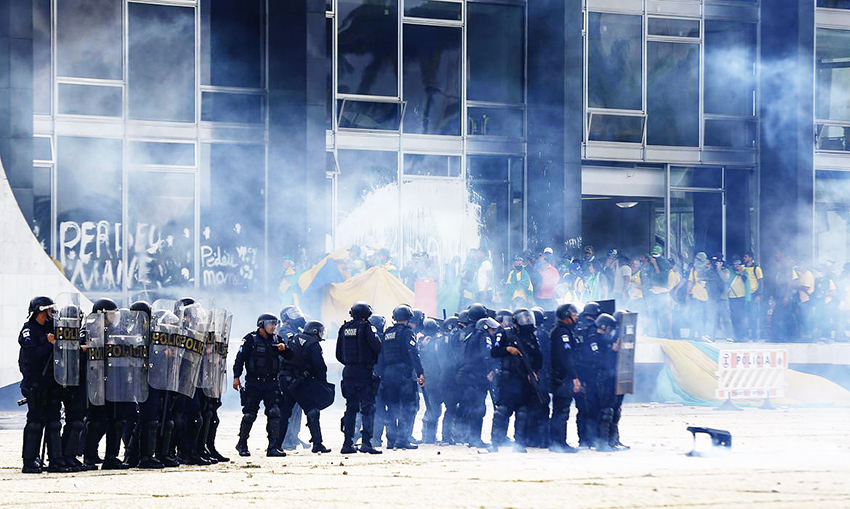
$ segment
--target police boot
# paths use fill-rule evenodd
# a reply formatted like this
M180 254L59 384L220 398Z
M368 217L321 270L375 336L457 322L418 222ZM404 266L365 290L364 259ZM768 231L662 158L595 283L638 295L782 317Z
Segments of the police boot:
M610 408L603 408L600 414L600 419L598 425L598 432L596 445L595 449L600 452L609 452L613 450L608 443L608 439L610 432L610 427L613 416L613 410Z
M61 424L58 420L53 422L49 422L45 428L45 439L49 461L49 465L46 470L48 472L71 472L76 470L66 463L62 455L61 442Z
M306 417L307 421L307 425L310 432L312 445L312 453L327 453L332 451L323 445L322 435L319 418L319 410L313 409L308 412Z
M131 468L135 468L138 466L140 459L140 438L142 423L137 421L134 425L128 440L125 441L125 449L124 462Z
M271 411L267 423L268 447L266 456L271 457L285 457L286 453L282 450L278 448L280 429L280 421L279 417L273 417Z
M476 418L470 423L469 432L469 437L468 446L475 448L487 448L489 445L482 441L481 436L482 429L483 423L483 418Z
M251 414L244 414L240 425L239 438L236 447L236 449L241 457L246 457L250 456L247 441L256 416Z
M42 427L39 423L33 422L28 422L24 428L23 439L23 448L22 452L23 464L22 473L42 473L42 466L38 456L39 456L42 438Z
M567 425L568 419L562 414L552 416L549 425L549 437L550 441L549 450L558 453L574 453L578 451L567 443Z
M156 450L158 431L159 433L159 425L158 421L150 421L142 423L138 423L139 447L139 455L138 468L147 469L160 469L164 467L163 463L158 460L154 457Z
M356 453L359 451L354 447L353 434L354 436L353 428L355 419L349 419L345 414L341 420L340 428L344 435L344 442L340 452L343 454L349 454Z
M98 451L99 443L104 434L106 424L102 421L86 421L86 427L84 449L84 465L87 470L97 470L97 463L102 463L102 461L98 456Z
M501 405L497 405L494 411L491 433L491 441L490 450L493 452L498 452L500 446L507 444L507 432L509 424L510 414L510 410Z
M127 464L118 459L125 421L114 421L108 424L106 435L106 451L103 464L101 470L120 470L130 468Z
M211 462L201 457L198 452L197 447L199 434L202 427L201 419L195 417L187 421L184 431L184 435L179 445L180 455L178 459L182 464L201 466L206 466L211 464Z
M212 419L211 419L209 431L207 438L206 448L209 453L211 458L215 458L218 462L230 462L229 458L225 457L219 452L216 450L215 443L218 427L220 422L215 413Z
M167 420L161 424L161 435L158 436L156 443L156 459L166 467L176 467L180 465L176 458L170 454L171 443L174 430L174 420Z
M212 457L206 446L208 440L208 436L210 428L210 422L212 418L212 412L207 412L204 416L203 422L199 433L196 447L197 453L200 457L212 464L218 463L218 459Z
M83 463L78 460L76 456L80 446L80 440L84 425L82 421L66 422L62 436L62 450L66 463L73 467L78 471L86 470Z
M429 421L427 422L423 421L422 438L422 443L429 444L434 444L436 441L437 421Z

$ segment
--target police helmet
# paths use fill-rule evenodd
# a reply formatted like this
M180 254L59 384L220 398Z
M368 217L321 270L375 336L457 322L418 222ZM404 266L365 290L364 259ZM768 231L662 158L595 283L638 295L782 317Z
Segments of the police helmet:
M413 309L412 311L411 307L405 304L403 304L396 307L393 311L392 317L394 321L398 322L401 321L407 321L411 320L414 316Z
M496 330L499 326L498 322L495 321L495 319L488 317L479 319L476 323L476 327L475 325L476 330Z
M79 319L83 316L79 307L75 305L69 305L62 308L59 312L59 318L66 319Z
M317 337L320 341L325 339L325 328L323 324L319 321L310 321L306 323L304 329L304 333L310 335Z
M592 301L585 304L584 308L582 312L583 315L588 315L594 318L598 317L601 313L601 309L598 303Z
M425 335L434 336L439 332L439 327L435 319L427 318L423 320L422 330Z
M185 308L197 302L194 299L189 297L185 297L176 301L174 305L174 310L175 314L180 315Z
M458 327L458 317L454 316L450 316L443 321L442 325L442 329L444 333L449 333L453 330Z
M545 317L544 310L540 307L536 306L531 309L532 313L533 313L535 318L535 322L537 326L542 326L545 321Z
M596 318L595 324L598 332L601 332L607 340L611 341L615 338L617 330L617 322L615 318L609 314L603 313Z
M269 324L277 325L278 321L278 318L272 314L265 313L260 315L257 319L257 327L262 328Z
M487 309L483 304L479 303L474 303L468 307L469 320L477 324L478 320L487 317Z
M578 313L576 306L571 303L567 303L559 306L556 310L556 318L559 320L563 320L568 318L572 318L573 315L577 315Z
M464 310L459 312L457 317L458 325L463 326L469 325L470 321L468 311Z
M423 323L425 319L425 315L423 311L419 309L412 309L413 313L413 317L411 322L418 327L422 327Z
M287 306L281 313L281 318L291 321L295 321L299 319L303 319L305 318L303 313L298 306Z
M379 334L383 334L385 327L385 323L386 323L385 319L382 315L378 315L372 314L368 319L369 323L377 330Z
M536 324L535 317L532 312L525 308L518 308L513 314L513 321L518 327L523 328L534 328Z
M114 311L118 309L117 305L112 299L106 298L96 300L93 304L92 313L110 311Z
M40 312L44 311L48 311L54 309L55 302L49 297L43 296L39 296L32 299L29 304L28 308L29 318L31 318Z
M359 301L352 305L350 312L350 316L355 319L368 319L372 314L372 310L369 304L363 301Z
M153 312L153 323L160 325L165 325L174 326L179 325L179 318L172 312L168 310L160 309Z
M506 309L500 309L496 314L496 319L502 326L506 327L510 327L513 319L513 314L510 310Z
M146 302L142 300L134 302L129 309L132 311L139 311L143 312L149 316L147 317L151 317L152 313L151 306Z

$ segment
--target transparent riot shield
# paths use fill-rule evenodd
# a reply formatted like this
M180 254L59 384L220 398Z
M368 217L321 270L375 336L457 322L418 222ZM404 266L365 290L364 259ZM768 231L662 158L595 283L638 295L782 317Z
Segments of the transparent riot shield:
M57 383L63 386L78 386L80 382L80 331L83 316L80 305L80 293L60 293L55 300L55 307L57 311L54 320L54 334L55 338L54 351L54 378Z
M227 369L227 359L229 339L232 320L232 313L224 309L217 309L213 311L214 349L214 354L213 356L215 368L209 371L209 375L212 379L210 385L204 388L204 393L211 398L220 399L226 387Z
M215 310L196 309L194 305L186 309L187 313L192 316L197 316L199 320L195 330L196 336L203 339L204 343L201 358L201 363L197 383L197 388L208 389L213 386L217 372L217 362L215 348ZM205 313L205 318L200 314Z
M153 311L151 327L151 342L148 354L148 379L150 386L163 391L177 392L179 383L179 372L181 360L177 346L180 329L180 319L169 309L160 309Z
M634 380L635 350L637 323L638 314L633 312L619 313L618 319L618 339L619 347L617 353L616 394L619 395L634 393Z
M176 353L179 361L179 367L177 373L177 392L192 398L198 385L202 358L205 346L206 333L209 328L209 315L200 304L193 304L183 308L180 326L176 341L177 345Z
M84 330L87 360L86 367L86 379L88 400L92 405L99 406L105 405L105 313L92 313L87 316L84 325Z
M147 378L148 340L150 331L148 315L144 312L121 309L106 313L105 333L106 400L112 402L123 402L140 403L147 400L149 386Z

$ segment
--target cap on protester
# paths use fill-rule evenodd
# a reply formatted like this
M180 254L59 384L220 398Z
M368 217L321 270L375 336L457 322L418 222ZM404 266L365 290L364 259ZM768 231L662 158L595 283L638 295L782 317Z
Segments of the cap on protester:
M663 254L663 250L660 245L659 247L657 245L652 248L651 252L651 256L656 258L662 256Z

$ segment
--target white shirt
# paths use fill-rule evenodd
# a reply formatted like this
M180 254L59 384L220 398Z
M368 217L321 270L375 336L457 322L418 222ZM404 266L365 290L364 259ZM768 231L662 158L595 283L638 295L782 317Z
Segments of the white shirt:
M479 267L478 272L477 280L478 286L478 291L483 292L489 289L490 285L490 280L492 273L492 265L490 261L486 259L484 259Z
M613 291L614 294L619 294L623 293L624 289L624 277L626 280L631 278L632 272L631 268L627 265L620 265L616 271L614 280Z

